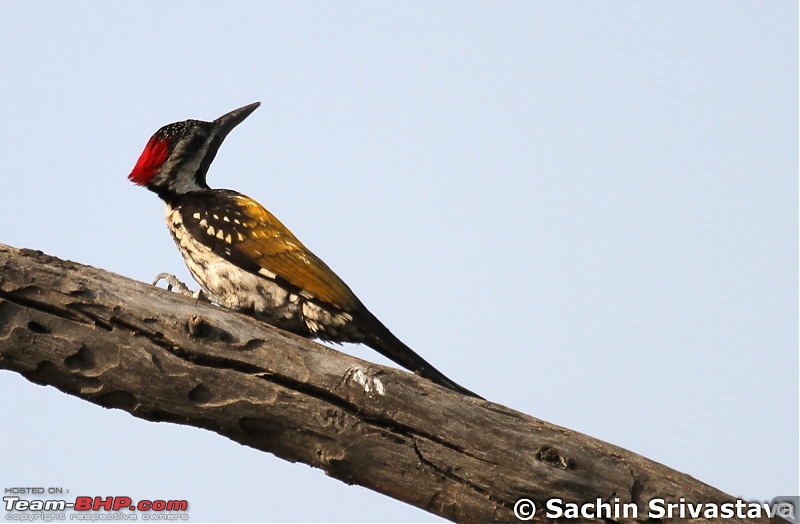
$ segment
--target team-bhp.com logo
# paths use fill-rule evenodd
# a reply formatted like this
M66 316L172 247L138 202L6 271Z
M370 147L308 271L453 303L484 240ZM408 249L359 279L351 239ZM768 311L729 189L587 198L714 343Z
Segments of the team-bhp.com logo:
M188 520L188 500L154 500L144 499L134 502L130 497L124 496L90 497L86 496L77 496L73 502L62 499L23 499L18 496L3 496L3 503L7 513L6 520L34 521L68 520L63 512L69 510L82 513L74 513L69 515L69 520L97 520L97 514L87 514L83 512L122 512L123 514L112 520L138 520L138 515L129 513L129 517L124 517L124 512L140 512L141 520ZM37 516L30 512L41 512Z

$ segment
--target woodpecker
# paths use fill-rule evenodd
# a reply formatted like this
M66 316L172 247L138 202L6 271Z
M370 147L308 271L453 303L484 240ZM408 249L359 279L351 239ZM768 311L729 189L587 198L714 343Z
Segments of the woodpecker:
M151 137L129 176L129 180L156 193L165 202L167 226L190 272L210 300L224 307L242 311L279 328L307 337L340 343L363 343L405 368L444 387L469 396L480 397L449 379L401 341L370 312L347 285L327 265L300 242L290 230L258 202L236 191L210 188L206 181L207 172L226 136L261 104L257 102L232 111L211 122L190 119L164 126Z

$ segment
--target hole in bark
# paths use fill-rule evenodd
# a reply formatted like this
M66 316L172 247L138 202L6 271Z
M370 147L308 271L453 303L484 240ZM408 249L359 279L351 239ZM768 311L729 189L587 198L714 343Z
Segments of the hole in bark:
M576 463L574 459L565 457L555 448L548 446L544 446L539 449L535 455L536 459L552 467L556 467L561 469L570 470L576 468Z
M232 334L211 324L206 320L198 316L192 316L187 323L187 330L190 336L203 339L216 340L227 343L237 342L237 340Z
M113 326L109 323L105 321L95 317L94 321L94 325L104 330L109 332L113 330Z
M32 320L27 323L27 329L34 333L39 334L47 334L51 333L50 329L43 325L38 322Z
M91 290L82 284L78 284L78 285L74 290L69 291L68 295L72 297L87 297L94 298L96 294Z
M188 331L189 335L195 338L206 338L210 336L212 332L212 326L203 319L199 317L195 316L189 320L188 325Z
M34 383L47 385L55 383L60 383L64 378L63 370L50 361L42 361L37 365L36 369L28 372L23 372L23 376L24 376ZM77 383L79 381L74 381L69 385L73 388L78 388Z
M251 339L238 349L245 351L250 351L261 348L264 344L264 341L259 339Z
M118 390L99 395L96 397L95 401L104 407L122 409L130 412L138 403L135 396L130 392Z
M151 354L151 360L155 366L160 370L158 371L164 372L164 369L162 365L161 360L156 354Z
M209 402L213 397L211 390L201 384L199 384L188 393L188 397L192 402L201 403Z
M71 371L75 371L77 370L84 371L92 369L96 366L96 361L94 355L86 346L82 345L80 349L74 354L64 359L64 364L67 369Z

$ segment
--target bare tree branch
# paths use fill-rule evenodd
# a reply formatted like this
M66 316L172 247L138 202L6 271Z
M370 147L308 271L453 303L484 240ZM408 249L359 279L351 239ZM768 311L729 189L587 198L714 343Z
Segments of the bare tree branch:
M349 484L359 484L451 520L461 522L517 521L512 510L517 499L530 498L540 508L531 522L545 522L544 501L556 497L573 502L636 503L639 517L606 519L615 522L645 522L649 500L657 498L676 503L682 496L687 503L734 503L735 499L686 475L625 450L486 401L464 397L405 372L365 362L273 328L244 315L196 301L95 268L0 244L0 368L16 371L37 384L48 385L102 406L121 409L146 420L173 422L211 430L243 444L325 470L328 475ZM719 518L718 522L766 522L770 519ZM581 522L602 522L584 517ZM661 522L686 520L663 518Z

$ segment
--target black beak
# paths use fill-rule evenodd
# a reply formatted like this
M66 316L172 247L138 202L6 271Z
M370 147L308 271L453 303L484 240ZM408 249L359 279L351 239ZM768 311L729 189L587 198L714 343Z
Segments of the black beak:
M239 124L256 109L260 106L260 102L255 102L232 111L220 117L214 121L215 127L219 128L218 137L220 141L224 139L231 130Z

